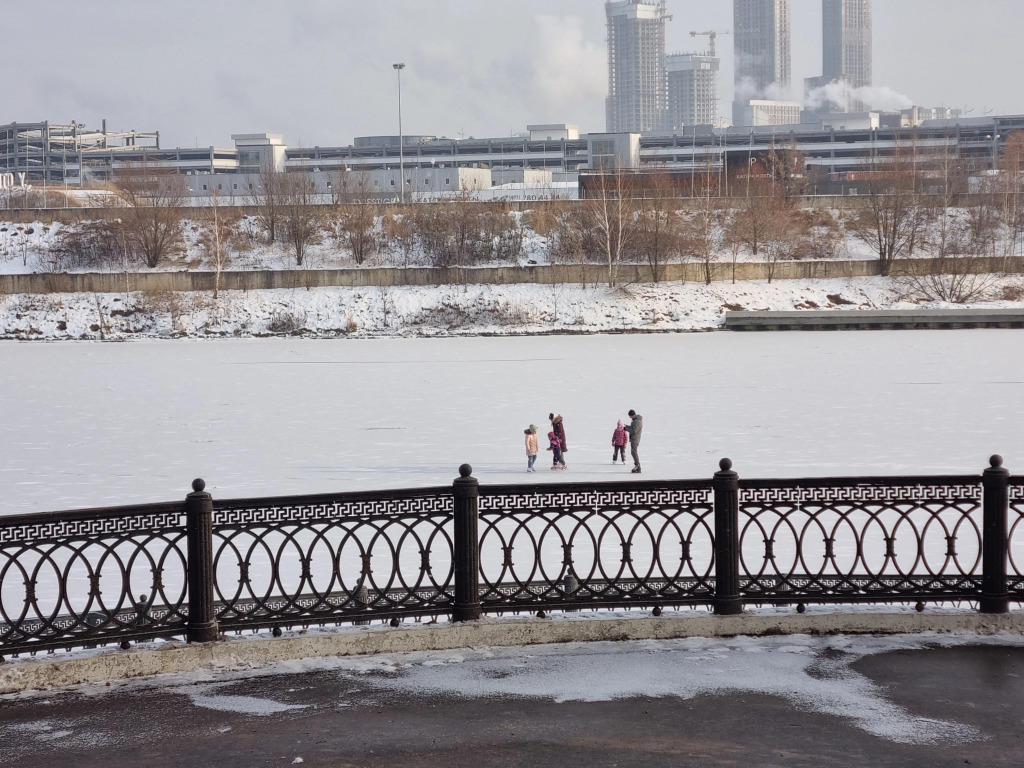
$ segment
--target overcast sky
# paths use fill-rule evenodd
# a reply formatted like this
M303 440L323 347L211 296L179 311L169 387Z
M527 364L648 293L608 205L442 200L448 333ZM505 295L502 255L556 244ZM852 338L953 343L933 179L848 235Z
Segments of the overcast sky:
M455 137L505 137L533 123L573 123L586 133L604 131L604 100L607 90L604 3L599 0L249 0L91 0L51 0L44 4L4 0L0 22L7 33L0 54L0 123L76 120L94 128L106 117L109 130L160 130L162 146L231 146L231 133L280 132L289 146L348 145L355 136L398 133L396 62L402 61L403 132ZM874 0L874 86L891 90L890 99L926 106L951 106L973 111L970 115L1024 113L1024 47L1021 43L1023 0ZM669 0L668 52L695 51L706 45L689 37L689 30L732 29L732 3L728 0ZM821 71L821 3L817 0L793 0L793 83ZM720 115L732 114L732 37L718 40L722 61Z

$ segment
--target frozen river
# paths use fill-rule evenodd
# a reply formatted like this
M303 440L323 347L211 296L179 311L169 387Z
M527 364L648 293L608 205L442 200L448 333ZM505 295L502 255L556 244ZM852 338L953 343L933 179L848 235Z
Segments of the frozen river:
M611 466L610 436L615 424L632 407L646 419L642 445L643 479L709 477L725 455L745 477L980 472L993 452L1002 454L1010 471L1024 471L1022 332L1010 330L634 335L628 336L350 340L262 339L206 341L7 343L0 345L1 402L0 515L183 498L193 477L204 476L212 493L221 498L448 484L467 461L482 482L629 479L629 466ZM565 415L569 472L548 472L549 456L542 451L536 474L526 475L522 430L532 422L546 435L551 410Z

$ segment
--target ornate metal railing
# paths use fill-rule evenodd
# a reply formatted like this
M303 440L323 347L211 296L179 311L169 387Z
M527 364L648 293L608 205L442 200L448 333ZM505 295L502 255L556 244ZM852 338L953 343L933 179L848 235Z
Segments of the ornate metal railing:
M982 492L981 476L881 478L815 479L795 481L739 481L741 588L744 598L774 603L795 601L868 602L880 600L949 600L975 598L981 588L982 536L981 522Z
M0 652L49 649L113 642L123 643L185 633L187 626L187 569L185 506L182 502L62 513L0 517Z
M1024 478L1011 478L996 456L983 474L970 476L780 480L740 480L727 459L711 480L479 486L466 464L452 487L278 498L214 501L198 479L184 502L0 518L0 654L184 636L193 641L214 641L221 632L383 620L396 624L404 617L449 615L458 622L488 613L705 604L720 614L741 613L744 604L975 601L983 612L1006 612L1011 600L1024 601Z
M608 607L708 603L714 592L714 529L711 481L659 483L613 483L585 486L578 484L488 486L480 489L479 526L481 601L485 611L528 609L569 609L597 605Z
M431 489L215 502L212 530L212 548L216 618L221 629L261 628L375 618L397 618L450 612L453 598L452 488Z
M1024 598L1024 477L1015 477L1009 477L1007 493L1008 521L1007 547L1008 573L1007 585L1009 593L1018 598Z

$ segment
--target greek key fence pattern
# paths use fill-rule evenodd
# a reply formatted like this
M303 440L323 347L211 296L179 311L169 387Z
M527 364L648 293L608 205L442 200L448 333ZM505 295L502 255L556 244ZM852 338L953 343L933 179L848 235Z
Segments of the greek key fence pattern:
M713 507L710 482L643 487L547 486L531 490L518 486L481 487L479 524L481 599L483 611L572 608L707 603L713 593L714 539Z
M452 603L453 549L451 530L452 501L450 487L413 492L405 491L347 495L332 499L316 498L215 503L213 547L217 620L222 629L260 628L327 623L350 620L445 613Z
M770 602L808 601L849 602L889 599L942 600L976 596L981 584L982 540L982 489L980 476L886 480L827 480L827 487L811 481L740 482L740 588L746 600Z
M1024 597L1024 477L1010 477L1008 492L1008 585L1010 593L1019 597Z
M90 511L58 515L0 517L0 653L14 653L149 639L183 632L187 619L187 572L186 531L182 503Z

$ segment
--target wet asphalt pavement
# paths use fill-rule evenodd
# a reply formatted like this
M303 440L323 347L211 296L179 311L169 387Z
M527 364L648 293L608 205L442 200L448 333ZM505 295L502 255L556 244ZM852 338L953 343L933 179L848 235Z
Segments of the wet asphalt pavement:
M26 768L62 766L332 766L655 766L923 766L1023 766L1024 754L1024 646L980 645L889 652L857 659L848 666L856 678L870 680L886 699L914 716L961 724L973 737L936 744L901 744L858 728L852 718L818 712L780 696L734 691L683 698L673 696L584 702L515 696L481 697L396 689L393 671L302 671L174 684L137 682L0 698L0 765Z

